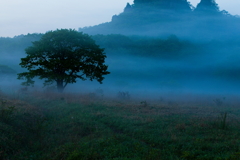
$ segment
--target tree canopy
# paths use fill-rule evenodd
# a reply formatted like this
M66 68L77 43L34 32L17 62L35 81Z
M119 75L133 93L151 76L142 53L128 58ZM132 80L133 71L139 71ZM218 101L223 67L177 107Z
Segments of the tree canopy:
M111 73L107 71L108 66L104 64L106 56L103 49L96 45L94 40L88 35L71 29L62 29L60 30L50 31L44 34L39 41L33 42L33 45L25 49L27 56L21 59L20 67L27 68L28 72L25 72L18 74L18 79L24 79L27 81L22 83L25 85L29 85L34 84L33 78L38 77L45 80L44 85L48 85L56 82L58 91L62 92L66 86L70 83L76 83L76 79L78 78L82 80L90 79L91 81L95 78L98 82L102 83L104 78L103 76Z

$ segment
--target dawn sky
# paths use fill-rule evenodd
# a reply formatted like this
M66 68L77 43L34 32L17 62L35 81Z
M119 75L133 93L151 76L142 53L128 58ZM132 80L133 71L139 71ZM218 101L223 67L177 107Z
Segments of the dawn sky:
M110 21L113 15L121 13L128 2L132 4L134 0L88 0L90 1L84 0L24 0L1 0L0 5L0 37L12 37L16 35L31 33L44 33L50 30L54 30L58 28L73 28L77 29L80 27L91 26ZM230 14L235 15L237 14L240 15L240 0L216 0L221 10L227 10ZM189 0L194 7L201 1L199 0Z

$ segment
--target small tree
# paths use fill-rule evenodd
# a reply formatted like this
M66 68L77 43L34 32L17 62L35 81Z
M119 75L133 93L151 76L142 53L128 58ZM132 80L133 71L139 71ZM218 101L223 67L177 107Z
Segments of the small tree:
M77 78L84 80L89 79L92 81L94 79L101 83L104 78L103 76L111 73L107 71L108 66L104 65L106 56L103 49L96 45L94 40L88 35L71 29L60 29L62 30L50 31L44 34L39 41L35 41L32 46L25 49L27 56L21 59L20 67L27 68L28 72L25 72L18 74L18 79L23 79L27 80L21 84L28 86L34 84L33 78L38 77L41 79L45 79L44 86L49 85L56 82L57 88L59 92L62 92L68 83L76 83Z

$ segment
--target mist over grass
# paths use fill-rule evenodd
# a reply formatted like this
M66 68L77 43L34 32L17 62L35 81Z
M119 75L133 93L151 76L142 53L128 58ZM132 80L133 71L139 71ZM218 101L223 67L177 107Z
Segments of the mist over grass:
M160 159L164 160L175 159L199 159L203 160L214 159L238 160L240 151L239 145L240 141L239 136L239 98L232 96L230 98L210 96L182 95L173 100L172 95L153 100L149 99L124 99L121 97L109 98L103 97L95 92L95 94L65 93L43 92L35 90L22 93L16 93L0 94L0 158L12 160L24 160L28 159L37 160L52 159L50 160L103 159Z
M158 94L171 93L176 93L180 94L184 93L229 94L238 94L240 87L239 83L240 77L238 72L240 68L239 61L240 61L239 52L240 48L238 39L218 39L204 42L186 39L182 39L174 35L166 37L136 36L126 36L118 34L112 34L110 35L96 35L92 37L101 48L104 48L107 56L106 63L109 67L111 74L106 76L102 85L96 82L78 80L76 84L69 84L66 88L66 92L93 92L97 89L102 89L106 95L113 96L117 96L118 92L129 92L133 97L142 96L147 96L152 97L152 95L158 97ZM16 73L26 71L19 66L20 58L25 57L24 49L30 45L32 41L38 40L41 35L31 34L24 36L18 36L14 38L1 38L0 50L2 57L1 56L0 64L11 68L17 72L9 76L1 75L6 78L2 78L2 87L13 86L20 86L21 81L16 79ZM42 82L35 78L36 82L35 87L42 88Z

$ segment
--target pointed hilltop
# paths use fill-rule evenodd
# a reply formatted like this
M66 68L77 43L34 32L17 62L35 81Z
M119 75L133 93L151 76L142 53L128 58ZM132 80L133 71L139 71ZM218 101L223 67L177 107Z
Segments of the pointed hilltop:
M224 31L229 32L229 30L239 33L236 28L240 28L240 23L239 19L229 14L225 11L220 11L217 3L213 0L201 0L195 9L187 0L134 0L134 2L132 5L128 3L121 14L112 16L112 21L91 27L86 27L78 30L85 32L89 34L114 34L137 35L149 35L154 36L175 34L179 36L192 36L193 34L197 36L203 36L204 33L206 36L213 35L213 36L223 34L220 32Z
M201 0L200 3L199 3L194 11L196 13L198 13L204 15L209 14L207 15L212 15L221 14L221 10L220 12L218 5L215 1L216 0Z
M166 0L168 1L164 0L134 0L134 6L138 7L149 6L154 7L160 10L167 10L184 11L191 11L191 7L190 3L186 0Z

